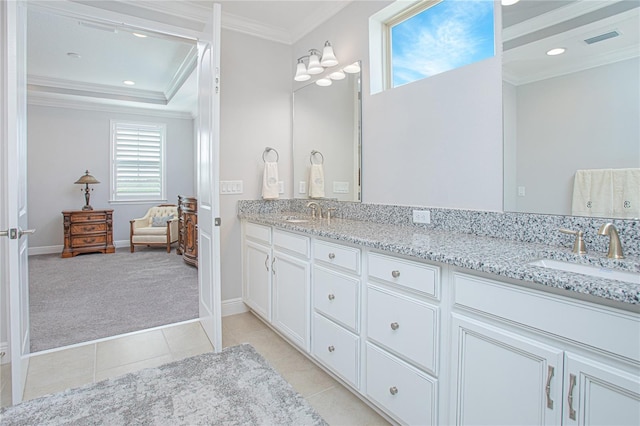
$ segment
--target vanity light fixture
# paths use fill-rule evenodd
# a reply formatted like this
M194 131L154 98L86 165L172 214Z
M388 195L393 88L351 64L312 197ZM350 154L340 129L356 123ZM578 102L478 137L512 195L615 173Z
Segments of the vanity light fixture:
M325 77L317 80L316 83L319 87L320 86L324 87L329 86L332 84L332 80L329 78Z
M344 67L343 70L344 72L349 73L357 73L361 71L359 62L355 62L351 64Z
M566 49L564 48L554 48L546 52L547 55L552 56L560 55L564 53L565 53Z
M329 78L332 80L341 80L345 78L346 78L346 76L342 69L329 74Z
M325 68L336 66L338 62L330 42L326 40L322 53L316 49L310 49L309 54L298 58L296 68L296 73L294 77L294 81L305 81L310 79L311 75L315 75L324 72ZM304 60L307 59L307 64L305 65Z

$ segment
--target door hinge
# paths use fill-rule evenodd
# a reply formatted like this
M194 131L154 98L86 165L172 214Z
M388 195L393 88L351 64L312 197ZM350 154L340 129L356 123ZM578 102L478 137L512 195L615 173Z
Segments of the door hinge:
M18 239L18 229L16 228L10 228L9 231L9 238L12 239Z
M215 218L214 221L214 225L217 226L221 226L221 219L219 218Z

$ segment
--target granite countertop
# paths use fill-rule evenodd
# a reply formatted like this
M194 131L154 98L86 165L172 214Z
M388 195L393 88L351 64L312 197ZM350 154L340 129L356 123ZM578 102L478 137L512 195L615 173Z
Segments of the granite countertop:
M617 260L592 255L580 256L573 254L570 250L539 244L527 243L412 226L404 226L334 218L328 225L326 219L304 222L289 222L290 217L300 217L299 213L281 214L241 214L239 218L283 229L326 238L426 260L442 263L511 279L533 283L548 287L565 290L567 295L587 295L591 301L612 302L616 306L635 311L640 311L640 283L630 283L529 265L529 262L542 258L568 261L602 267L631 271L640 273L640 257Z

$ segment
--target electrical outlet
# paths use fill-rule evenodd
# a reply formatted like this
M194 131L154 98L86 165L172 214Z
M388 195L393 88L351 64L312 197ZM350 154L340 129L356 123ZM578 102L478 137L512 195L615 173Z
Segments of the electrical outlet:
M279 194L283 194L284 192L284 183L283 181L279 181L278 184L278 188Z
M430 224L430 211L428 210L413 210L413 223Z
M299 191L298 189L299 194L306 194L306 182L304 181L300 181L299 184Z

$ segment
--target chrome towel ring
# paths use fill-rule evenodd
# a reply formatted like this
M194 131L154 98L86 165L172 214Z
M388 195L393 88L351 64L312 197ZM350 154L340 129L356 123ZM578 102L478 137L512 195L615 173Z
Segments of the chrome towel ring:
M313 164L323 164L324 162L324 157L322 153L316 150L312 150L311 152L310 159L310 163ZM314 157L315 159L317 155L318 156L320 157L320 161L318 162L314 163Z
M264 162L267 162L266 157L269 153L271 151L273 151L275 153L276 157L275 162L278 162L279 160L279 154L277 150L273 148L269 147L266 147L262 155L262 158Z

